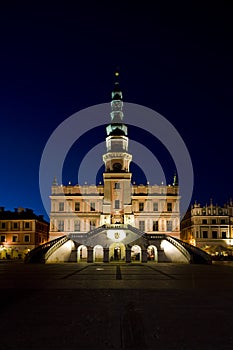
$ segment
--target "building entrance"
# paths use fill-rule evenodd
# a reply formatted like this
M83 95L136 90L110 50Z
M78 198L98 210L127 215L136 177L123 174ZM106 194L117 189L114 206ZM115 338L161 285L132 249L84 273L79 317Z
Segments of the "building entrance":
M125 248L124 244L120 243L112 243L109 248L109 260L112 261L120 261L125 260Z
M119 246L118 246L114 248L114 259L115 261L120 260L121 260L121 250Z

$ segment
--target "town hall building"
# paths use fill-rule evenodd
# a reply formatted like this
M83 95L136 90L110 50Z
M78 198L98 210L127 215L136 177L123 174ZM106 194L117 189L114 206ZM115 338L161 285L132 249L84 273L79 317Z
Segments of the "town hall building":
M96 186L80 185L70 186L72 185L64 186L54 181L52 188L51 200L50 231L50 239L56 238L74 232L79 232L84 234L102 225L129 224L148 234L164 233L179 238L180 236L180 210L179 205L180 199L179 192L179 188L175 175L174 181L172 186L158 185L139 185L131 184L132 173L130 171L130 164L132 160L132 155L128 153L128 144L127 127L123 121L123 108L122 93L117 81L114 90L112 93L111 112L111 122L107 127L106 148L106 152L103 156L103 160L105 164L105 171L103 175L104 183Z
M117 261L123 261L127 262L138 261L144 262L151 261L161 261L190 262L192 258L192 252L188 252L184 246L189 247L188 243L183 243L179 240L180 236L180 199L178 182L175 175L173 185L137 185L131 183L132 175L130 168L133 155L128 152L128 143L129 143L127 126L124 122L123 103L122 93L118 80L118 74L116 74L116 80L112 94L110 117L110 122L106 129L106 153L102 155L105 166L105 170L103 174L103 184L95 185L65 185L57 183L55 178L52 186L51 197L50 230L49 235L51 244L45 247L43 258L45 262L68 261L106 262Z

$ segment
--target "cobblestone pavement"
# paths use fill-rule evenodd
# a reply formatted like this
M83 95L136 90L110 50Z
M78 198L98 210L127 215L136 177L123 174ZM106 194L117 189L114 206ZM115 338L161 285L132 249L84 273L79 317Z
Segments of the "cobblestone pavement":
M17 262L0 262L0 279L1 313L0 325L1 335L0 350L43 349L69 350L78 349L155 349L168 350L233 349L233 263L229 262L209 265L163 264L118 264L114 263L78 264L73 263L61 264L25 264Z

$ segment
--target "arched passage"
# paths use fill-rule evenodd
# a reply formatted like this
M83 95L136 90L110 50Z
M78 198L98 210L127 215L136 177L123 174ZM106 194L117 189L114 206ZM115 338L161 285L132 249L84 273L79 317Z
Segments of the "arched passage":
M99 245L96 245L94 248L93 253L94 251L93 258L94 262L103 262L103 247Z
M141 247L137 245L133 245L135 246L132 246L131 251L131 259L132 263L134 261L141 261Z
M156 247L157 246L152 245L148 246L147 251L147 257L148 261L151 261L158 262L158 252Z
M110 261L120 261L125 260L125 247L123 243L122 243L114 242L116 243L112 243L109 247L109 257Z
M87 260L87 247L84 245L82 245L78 247L77 252L77 261L80 262L86 262Z

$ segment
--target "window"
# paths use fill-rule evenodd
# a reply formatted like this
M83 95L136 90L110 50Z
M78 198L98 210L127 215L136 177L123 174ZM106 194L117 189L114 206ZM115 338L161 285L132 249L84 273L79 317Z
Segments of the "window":
M203 238L208 238L208 231L203 231Z
M64 231L64 221L63 220L59 220L58 223L58 231Z
M95 204L96 203L92 202L90 204L90 209L91 211L95 211Z
M143 202L139 202L139 211L143 211L144 209L144 203Z
M0 237L0 241L1 243L6 242L6 235L1 235Z
M203 219L202 222L202 224L207 224L207 219Z
M220 223L221 221L221 224L225 224L226 223L225 219L221 219Z
M3 222L1 224L1 229L6 229L6 224L7 223Z
M217 231L212 231L212 238L215 239L217 238Z
M114 188L116 189L120 189L120 182L119 184L118 182L114 184Z
M172 203L167 203L167 210L168 212L172 212Z
M26 229L30 229L30 222L25 222L24 225L25 230Z
M96 221L92 220L91 222L90 220L90 230L91 230L95 229L96 225Z
M81 225L80 224L80 220L75 220L74 223L74 231L79 232L80 232Z
M120 207L120 201L119 200L115 200L115 209L119 209Z
M153 231L158 231L158 221L153 221Z
M139 230L144 231L145 231L145 221L139 221Z
M80 202L75 202L75 211L80 211Z
M158 202L153 202L153 211L158 211Z
M25 243L30 242L30 235L24 235L24 241Z
M227 238L226 233L227 232L222 232L222 239L226 239Z
M216 219L212 219L212 224L216 224Z
M64 202L59 202L59 211L64 211Z
M167 231L172 231L172 221L168 220L167 223Z
M12 242L17 242L18 240L18 236L17 235L13 235L12 238Z
M12 228L13 230L17 230L19 226L19 223L17 222L13 222L12 224Z

